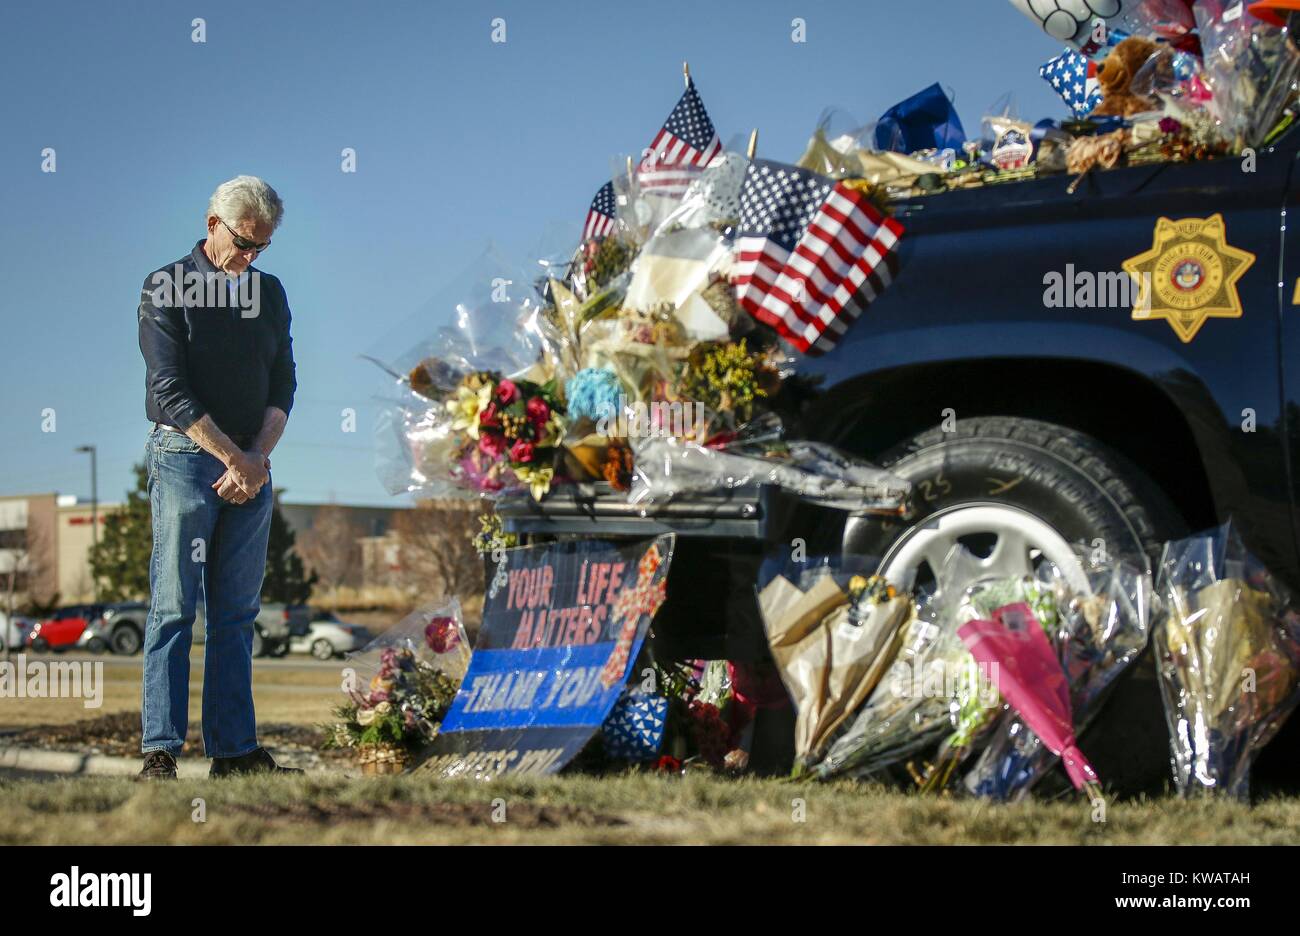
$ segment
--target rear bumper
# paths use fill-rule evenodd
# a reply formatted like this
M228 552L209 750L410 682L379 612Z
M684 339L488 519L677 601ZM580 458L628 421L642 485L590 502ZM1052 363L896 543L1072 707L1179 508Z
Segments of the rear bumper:
M647 537L672 532L684 537L730 538L762 540L772 537L778 516L789 506L780 491L769 486L757 486L689 496L653 504L629 504L625 495L602 484L563 487L553 491L540 503L525 495L501 498L495 507L506 531L518 534L555 535L590 535L620 537Z

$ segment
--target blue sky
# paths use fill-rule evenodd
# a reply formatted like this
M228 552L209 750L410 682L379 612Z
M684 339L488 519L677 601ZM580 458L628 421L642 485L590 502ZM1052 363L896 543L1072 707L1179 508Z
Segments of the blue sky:
M0 202L5 208L0 234L0 493L89 493L89 468L76 445L98 445L101 500L120 500L144 447L143 366L137 343L135 308L144 274L185 254L202 235L205 200L218 182L243 172L265 177L288 206L284 223L258 265L283 279L293 308L299 391L285 438L273 456L275 481L292 501L393 504L374 473L372 430L387 380L357 353L394 357L444 322L487 248L519 267L575 244L588 203L617 156L646 146L681 92L684 58L724 141L759 127L761 155L793 162L825 107L841 107L866 124L893 103L937 80L950 89L969 135L991 104L1010 91L1024 119L1066 115L1036 69L1060 48L1004 0L908 0L603 3L530 2L76 3L7 1L0 12ZM349 406L359 413L356 433L342 432L340 412ZM356 149L357 172L339 169L344 147ZM193 17L206 19L206 43L191 41ZM506 43L491 42L492 18L506 21ZM795 16L806 21L806 43L790 41ZM41 152L56 151L57 172L41 172ZM56 432L41 431L45 409L56 411Z

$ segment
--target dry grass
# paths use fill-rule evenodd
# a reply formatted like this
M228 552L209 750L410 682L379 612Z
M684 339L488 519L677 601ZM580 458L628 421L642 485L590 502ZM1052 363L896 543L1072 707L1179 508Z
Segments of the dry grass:
M339 703L344 660L328 667L293 669L270 665L254 665L254 697L258 720L262 722L280 722L309 725L328 720L331 708ZM120 711L139 711L141 704L141 672L138 665L107 665L103 668L101 706L89 709L81 698L23 699L6 699L0 702L0 726L15 727L68 723ZM201 649L191 654L190 709L192 717L197 718L201 705L203 671ZM60 658L42 657L47 662Z
M1300 799L1271 799L1249 807L1234 803L1184 802L1171 798L1110 805L1105 823L1096 823L1082 800L997 806L966 800L928 798L847 783L808 786L773 780L629 774L612 777L573 776L499 781L489 784L411 776L369 780L322 777L269 777L143 785L120 779L70 779L47 782L0 780L0 843L372 844L385 843L667 844L671 843L896 844L1005 843L1042 844L1295 844L1300 842ZM203 799L206 822L195 822L196 798Z

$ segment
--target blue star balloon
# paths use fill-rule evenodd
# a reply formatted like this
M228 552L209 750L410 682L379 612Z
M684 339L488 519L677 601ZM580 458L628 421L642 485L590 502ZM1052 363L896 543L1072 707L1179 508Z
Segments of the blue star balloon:
M1077 118L1086 117L1102 100L1099 82L1096 76L1097 68L1096 64L1081 54L1067 48L1063 53L1052 59L1040 67L1040 76L1051 84Z

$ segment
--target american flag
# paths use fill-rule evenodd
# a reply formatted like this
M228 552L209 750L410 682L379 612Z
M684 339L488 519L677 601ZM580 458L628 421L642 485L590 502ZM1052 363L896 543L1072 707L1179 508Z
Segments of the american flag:
M584 228L583 241L596 237L605 237L613 230L616 220L616 212L614 187L612 181L606 183L596 194L591 203Z
M1069 48L1040 67L1040 76L1050 83L1078 118L1086 117L1102 99L1097 72L1097 64Z
M687 88L651 144L637 171L638 181L643 188L657 195L680 197L694 177L722 151L722 143L692 81L688 79Z
M740 199L741 211L735 248L735 265L732 278L739 304L760 321L774 328L801 352L819 354L829 350L861 311L883 290L897 271L896 247L904 229L895 219L881 214L862 192L811 171L765 160L754 160L747 168Z

